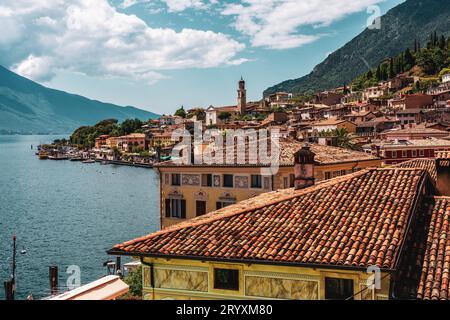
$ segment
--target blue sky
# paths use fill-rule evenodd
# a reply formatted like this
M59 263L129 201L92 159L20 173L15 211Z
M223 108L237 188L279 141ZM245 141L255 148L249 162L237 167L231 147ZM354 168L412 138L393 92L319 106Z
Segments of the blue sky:
M235 104L237 82L242 75L247 82L249 100L259 100L265 88L287 79L296 78L308 73L329 54L346 43L366 28L367 21L374 12L367 9L377 5L381 14L404 1L398 0L239 0L232 1L204 0L22 0L13 1L0 0L0 26L5 35L0 40L0 63L18 73L50 87L121 105L131 105L162 114L173 113L181 104L186 107Z

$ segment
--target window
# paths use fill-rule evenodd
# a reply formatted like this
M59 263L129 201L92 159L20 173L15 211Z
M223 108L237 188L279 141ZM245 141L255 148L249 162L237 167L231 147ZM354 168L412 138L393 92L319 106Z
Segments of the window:
M349 279L330 278L326 277L325 280L325 299L342 300L349 298L353 296L353 280Z
M392 151L392 158L397 158L397 151Z
M233 175L228 174L224 174L223 177L223 187L226 187L233 188Z
M216 209L218 210L220 209L228 206L234 204L234 202L230 201L217 201L216 204Z
M291 188L295 186L295 176L294 174L290 174L290 186Z
M424 150L419 150L419 154L421 158L422 157L424 156Z
M182 218L182 219L186 218L186 201L183 199L165 199L165 209L166 217L173 218Z
M181 174L176 174L174 172L171 176L172 186L180 186L181 184Z
M207 187L212 187L212 174L202 174L202 186Z
M206 201L196 201L196 216L200 216L206 214Z
M331 179L331 172L325 172L325 180Z
M251 175L251 188L262 188L262 179L261 175Z
M239 289L239 270L231 269L223 269L215 268L214 271L214 289L234 290L238 291Z
M412 157L417 157L417 150L412 150Z
M288 179L287 177L283 177L283 188L285 189L289 188Z
M407 151L406 150L402 150L402 156L403 158L407 157Z

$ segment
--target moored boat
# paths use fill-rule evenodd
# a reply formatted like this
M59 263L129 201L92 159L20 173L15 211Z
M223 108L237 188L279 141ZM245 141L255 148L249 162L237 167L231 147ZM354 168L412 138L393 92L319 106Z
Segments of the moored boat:
M88 160L84 160L82 163L90 164L91 163L95 163L95 160L91 159L86 159Z
M68 160L69 158L68 156L61 154L58 154L54 155L48 156L48 159L53 160Z
M41 160L45 160L49 158L47 157L49 157L47 152L43 151L40 151L39 154L39 159Z

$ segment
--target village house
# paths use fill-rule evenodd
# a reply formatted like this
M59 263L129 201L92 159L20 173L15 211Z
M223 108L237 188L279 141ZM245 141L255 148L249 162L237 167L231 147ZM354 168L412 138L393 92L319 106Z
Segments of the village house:
M365 111L361 112L357 112L359 113L354 112L344 116L342 118L351 122L356 123L364 122L372 120L377 117L376 116L373 112L369 111Z
M250 161L248 143L245 163L238 163L236 156L231 163L213 164L180 164L174 161L168 161L157 164L153 167L159 172L160 180L161 227L165 227L196 217L268 191L293 187L294 181L294 153L301 148L303 144L294 140L281 138L279 144L280 153L278 161L279 169L274 175L267 175L263 172L273 164L267 160L260 160ZM315 144L310 147L316 155L314 177L316 181L320 181L343 175L369 167L381 166L381 159L367 153L329 146ZM226 153L230 149L215 152Z
M416 161L408 167L372 168L319 183L313 181L314 153L306 147L295 153L295 188L266 193L148 235L116 245L107 252L112 255L138 256L143 266L143 298L149 300L172 299L291 299L308 300L329 299L352 300L421 299L448 299L449 285L445 272L437 272L435 266L444 266L450 256L448 226L450 219L450 197L436 196L436 166L433 160ZM372 277L375 270L379 271L377 287Z
M349 133L355 133L356 131L356 124L350 121L341 119L333 118L328 119L314 122L309 124L309 129L308 131L312 134L317 133L339 129L344 129Z
M436 153L440 151L450 151L450 140L445 140L433 138L426 138L428 139L408 140L388 140L365 145L363 147L366 152L372 152L376 155L380 151L383 158L383 164L388 165L401 163L412 159L423 158L435 158Z
M336 105L329 107L326 109L324 109L323 116L325 118L338 118L343 117L351 112L347 105L341 105L343 104L339 105Z
M411 109L420 109L427 108L433 105L433 96L425 94L412 94L408 95L403 95L398 98L390 99L388 102L388 107L394 109L400 110Z
M100 149L106 147L107 147L107 141L109 137L109 135L101 135L95 139L95 147L96 149Z
M286 102L291 99L292 99L292 95L291 93L283 92L277 92L273 94L271 94L266 98L268 102L272 103L273 102Z
M364 102L362 103L357 103L349 105L351 112L354 113L370 112L374 113L379 111L380 107L377 105L373 103Z
M330 91L326 91L319 93L315 94L311 102L311 103L315 104L319 104L329 106L340 104L343 97L343 94Z
M117 145L120 150L124 152L132 152L137 149L140 150L147 150L148 148L148 140L145 133L132 133L131 134L123 136L118 137L117 140Z
M428 127L423 126L419 126L410 124L410 125L392 129L391 130L387 130L381 134L383 140L411 140L431 138L444 138L449 136L449 132Z
M368 101L372 99L377 99L382 97L386 95L388 92L387 88L386 88L382 86L373 86L375 87L370 87L365 89L362 94L362 97L363 101Z
M396 109L395 114L401 125L402 124L418 124L422 122L423 120L423 111L420 109L403 109L401 110L397 110Z

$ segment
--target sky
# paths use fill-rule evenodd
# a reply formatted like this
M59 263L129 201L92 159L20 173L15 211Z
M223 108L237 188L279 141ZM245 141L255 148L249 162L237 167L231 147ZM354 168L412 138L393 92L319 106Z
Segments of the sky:
M264 89L285 80L300 77L308 73L331 53L362 32L377 14L383 14L404 0L133 0L0 0L0 64L21 75L49 87L120 105L130 105L161 114L171 114L182 105L186 108L231 105L236 103L237 83L241 76L246 80L248 100L260 100Z

